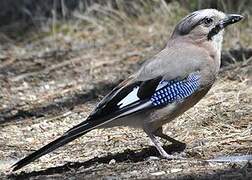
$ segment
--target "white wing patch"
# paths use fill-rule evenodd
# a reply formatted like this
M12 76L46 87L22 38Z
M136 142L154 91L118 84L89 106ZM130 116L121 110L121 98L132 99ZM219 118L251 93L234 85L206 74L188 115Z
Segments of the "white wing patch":
M123 99L117 104L120 108L124 107L130 104L139 100L138 95L137 97L137 93L139 89L139 87L135 87L132 91L133 92L131 92Z

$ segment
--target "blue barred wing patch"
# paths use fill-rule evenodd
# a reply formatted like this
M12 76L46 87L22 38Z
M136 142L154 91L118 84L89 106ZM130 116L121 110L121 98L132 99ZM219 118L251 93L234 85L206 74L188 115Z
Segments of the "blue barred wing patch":
M154 94L152 95L151 100L152 104L155 106L161 106L166 105L175 101L180 101L194 93L199 87L200 83L200 77L199 73L191 73L186 79L182 80L178 80L164 81L166 80L161 81Z

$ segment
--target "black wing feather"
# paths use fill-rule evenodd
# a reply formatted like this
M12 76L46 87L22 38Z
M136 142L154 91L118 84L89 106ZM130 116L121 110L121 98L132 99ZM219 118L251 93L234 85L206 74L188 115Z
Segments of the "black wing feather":
M159 77L152 79L142 82L139 89L137 94L140 99L146 99L151 97L154 93L162 78L160 75Z
M139 96L139 101L143 101L150 98L154 93L158 85L162 78L161 76L159 77L145 81L140 81L134 82L124 86L123 88L117 88L114 90L112 92L109 96L106 96L91 114L89 118L89 120L100 118L108 115L109 114L117 112L120 108L117 104L128 95L134 88L139 87L139 89L137 93L138 98Z

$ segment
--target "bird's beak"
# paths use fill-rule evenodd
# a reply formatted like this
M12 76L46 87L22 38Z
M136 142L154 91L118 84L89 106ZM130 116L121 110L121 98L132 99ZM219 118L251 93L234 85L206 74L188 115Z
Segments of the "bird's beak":
M219 25L221 29L225 28L227 26L235 23L238 22L244 18L243 16L236 14L229 14L226 16L227 17L221 20L220 21L217 25Z
M209 33L207 37L208 37L208 40L211 40L213 36L217 34L223 29L227 26L235 23L238 22L244 18L243 16L236 14L227 14L225 18L219 21L215 26Z

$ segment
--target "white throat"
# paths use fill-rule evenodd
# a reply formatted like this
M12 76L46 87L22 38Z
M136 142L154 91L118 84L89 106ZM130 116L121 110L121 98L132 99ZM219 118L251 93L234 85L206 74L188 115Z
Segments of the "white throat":
M219 58L221 54L222 46L223 38L224 30L223 30L221 31L217 34L214 36L213 36L212 41L214 48L217 50Z

